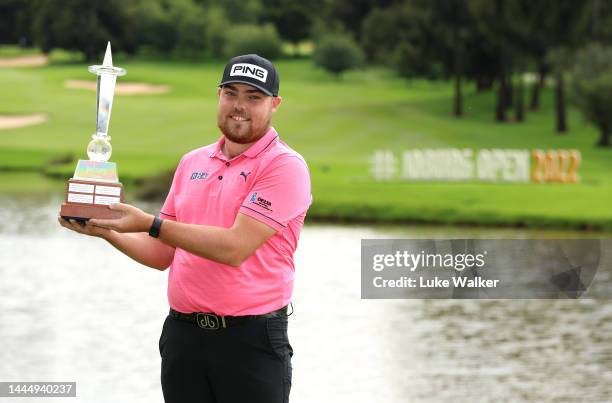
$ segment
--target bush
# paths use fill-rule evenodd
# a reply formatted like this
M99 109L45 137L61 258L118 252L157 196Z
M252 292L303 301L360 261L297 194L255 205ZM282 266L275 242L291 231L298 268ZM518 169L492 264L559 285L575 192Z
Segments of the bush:
M313 55L315 64L334 74L339 78L342 73L347 70L359 67L363 64L364 58L363 52L354 41L350 35L336 33L334 34L326 34L322 36L318 42Z
M574 98L577 105L587 119L600 129L600 139L596 145L610 147L610 134L612 130L612 48L592 44L577 53L572 71Z
M237 25L229 29L226 39L224 51L226 57L230 58L238 55L255 53L268 59L275 59L280 55L282 43L276 29L271 25L258 26L254 25Z

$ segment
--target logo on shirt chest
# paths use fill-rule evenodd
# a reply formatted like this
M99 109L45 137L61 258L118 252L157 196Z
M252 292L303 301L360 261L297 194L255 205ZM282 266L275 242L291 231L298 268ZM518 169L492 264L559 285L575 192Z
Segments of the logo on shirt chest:
M191 175L190 180L203 180L207 178L209 174L206 172L193 172Z
M259 206L267 210L272 211L271 206L272 208L272 203L269 201L261 197L257 196L257 192L255 192L251 195L250 200L250 202Z
M243 171L241 171L240 176L244 178L244 182L248 181L247 180L247 177L251 174L250 170L248 173L246 173Z

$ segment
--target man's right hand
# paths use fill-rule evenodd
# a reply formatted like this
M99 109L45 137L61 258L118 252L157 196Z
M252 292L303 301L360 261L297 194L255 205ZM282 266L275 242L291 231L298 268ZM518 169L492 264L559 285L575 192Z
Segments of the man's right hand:
M58 216L59 223L64 227L81 234L102 238L108 240L114 231L106 228L98 227L92 224L88 221L84 223L81 223L74 219L68 220Z

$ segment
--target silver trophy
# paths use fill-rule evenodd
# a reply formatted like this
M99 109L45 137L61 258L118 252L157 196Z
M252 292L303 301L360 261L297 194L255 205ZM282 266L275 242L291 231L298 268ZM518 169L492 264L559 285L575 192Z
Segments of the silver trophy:
M118 180L116 164L108 161L112 153L111 138L108 134L108 130L117 76L122 76L126 74L126 70L113 66L110 41L109 41L102 65L89 66L87 70L97 75L97 123L96 130L87 148L88 160L79 160L73 177L68 183L65 201L61 207L60 214L63 218L85 221L91 218L117 218L121 214L107 208L109 204L123 202L123 186Z

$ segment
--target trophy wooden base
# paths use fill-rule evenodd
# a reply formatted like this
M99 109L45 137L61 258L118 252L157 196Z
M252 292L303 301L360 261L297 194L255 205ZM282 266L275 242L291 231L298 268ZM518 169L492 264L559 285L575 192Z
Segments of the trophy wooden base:
M114 219L119 218L123 215L121 212L110 210L108 206L80 204L76 203L65 203L61 205L60 214L63 219L73 219L77 221L84 222L91 218L108 219Z
M123 202L123 187L121 183L111 183L96 181L91 181L76 179L70 179L67 188L66 198L60 209L60 216L65 219L74 219L81 222L84 222L92 218L107 219L113 219L122 217L122 212L110 210L108 205L119 202Z

